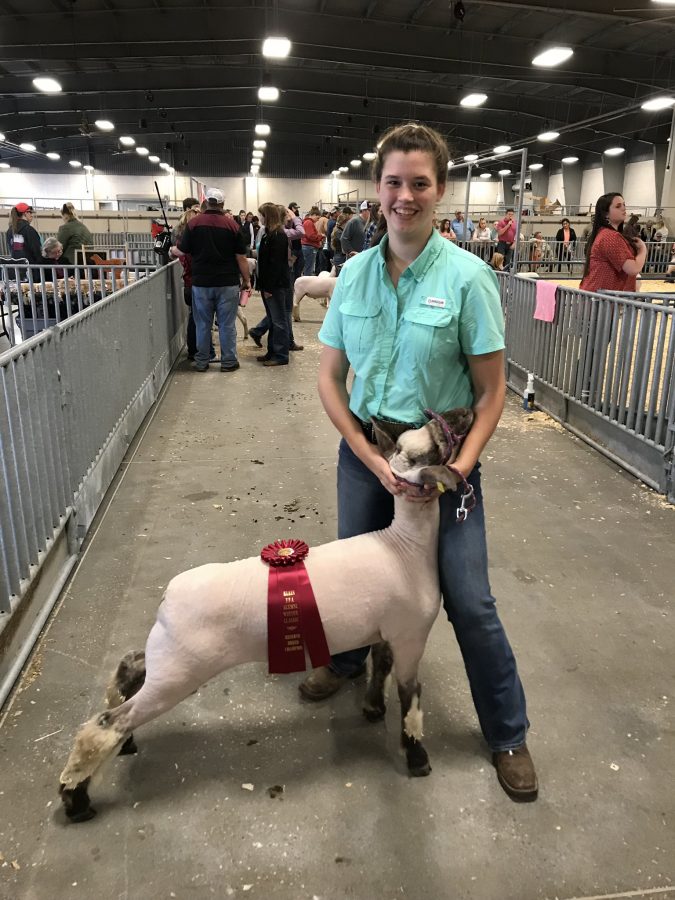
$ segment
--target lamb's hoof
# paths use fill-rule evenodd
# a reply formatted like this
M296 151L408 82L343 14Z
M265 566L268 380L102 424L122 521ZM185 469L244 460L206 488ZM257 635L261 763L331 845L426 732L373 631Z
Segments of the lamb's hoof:
M136 754L138 750L137 746L134 740L133 735L130 735L123 744L119 751L118 756Z
M427 777L431 772L431 768L427 752L421 744L417 742L412 746L407 748L406 753L408 771L411 777Z
M96 811L91 807L87 789L90 779L87 778L73 789L68 789L64 784L60 784L59 791L67 818L74 823L78 823L90 820L96 815Z
M298 322L302 321L301 320L299 311L299 307L298 307L294 305L293 307L292 314L293 321Z
M386 713L386 705L382 704L383 705L364 705L362 709L364 717L371 723L375 723L383 720Z

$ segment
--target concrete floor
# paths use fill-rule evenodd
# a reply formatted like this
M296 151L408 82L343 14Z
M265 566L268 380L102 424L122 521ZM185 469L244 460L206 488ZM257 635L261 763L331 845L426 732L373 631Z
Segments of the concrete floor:
M67 826L55 792L77 725L101 709L105 683L123 652L142 646L168 579L188 566L251 555L276 536L299 536L315 544L334 538L336 434L321 410L315 387L321 307L307 298L295 336L306 345L286 369L265 370L254 361L256 348L242 343L239 372L194 374L183 361L121 471L77 570L0 725L0 897L14 900L248 897L264 900L538 900L542 898L675 898L675 751L672 596L675 510L539 413L525 414L513 396L484 460L493 586L526 685L532 726L529 743L541 777L538 803L516 806L501 791L479 732L459 654L449 625L438 619L423 664L426 744L434 770L428 779L408 779L398 747L398 713L393 695L385 724L369 725L360 714L362 682L318 706L299 703L296 687L302 676L270 677L259 664L226 673L137 734L138 756L115 758L92 797L100 815L88 824ZM261 304L254 298L247 313L253 323ZM278 784L284 792L273 798L267 790Z

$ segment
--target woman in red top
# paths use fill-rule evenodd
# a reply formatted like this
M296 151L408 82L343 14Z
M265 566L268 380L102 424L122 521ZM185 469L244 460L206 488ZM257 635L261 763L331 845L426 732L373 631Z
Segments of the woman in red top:
M586 262L580 288L589 291L607 290L624 291L636 291L636 277L643 269L646 257L646 247L643 241L638 238L631 242L621 234L626 215L625 203L621 194L612 192L603 195L597 200L591 233L586 247Z

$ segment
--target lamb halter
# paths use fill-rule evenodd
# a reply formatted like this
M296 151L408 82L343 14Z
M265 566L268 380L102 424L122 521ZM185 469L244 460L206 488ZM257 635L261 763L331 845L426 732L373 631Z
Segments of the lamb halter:
M443 433L446 444L440 463L442 465L446 465L456 447L461 446L465 436L456 434L450 427L444 417L430 409L424 409L425 414L429 419L437 422ZM446 467L462 481L463 487L460 504L456 512L456 520L460 523L466 521L469 513L474 509L476 502L474 489L463 474L451 464ZM401 476L395 475L396 480L409 486L413 486L422 492L423 486L409 481Z

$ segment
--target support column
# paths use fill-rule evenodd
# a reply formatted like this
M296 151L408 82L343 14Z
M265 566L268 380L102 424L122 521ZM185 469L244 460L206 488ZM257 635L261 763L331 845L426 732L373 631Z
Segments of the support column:
M241 207L252 211L256 214L259 207L259 190L258 177L252 176L246 176L244 179L244 201ZM237 214L238 210L233 209L233 214ZM226 206L228 205L226 201Z
M671 122L670 139L665 148L665 161L660 192L659 188L659 173L656 165L657 161L656 153L662 147L655 147L656 202L662 209L670 229L675 223L675 110Z
M614 157L603 154L602 159L604 193L615 192L623 193L625 170L625 153Z
M562 171L563 187L565 199L565 211L568 216L577 214L580 201L583 170L581 159L579 163L569 164L562 164Z

